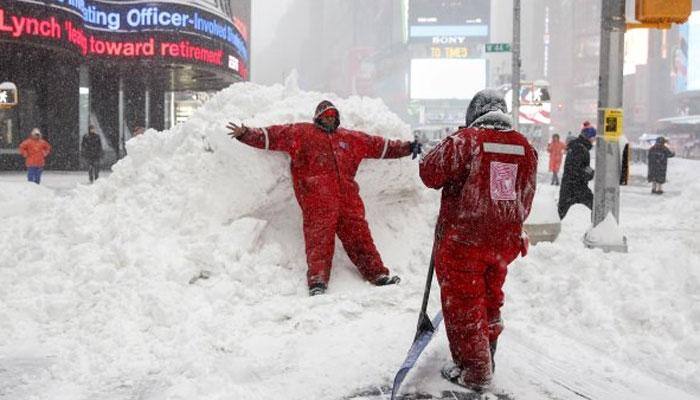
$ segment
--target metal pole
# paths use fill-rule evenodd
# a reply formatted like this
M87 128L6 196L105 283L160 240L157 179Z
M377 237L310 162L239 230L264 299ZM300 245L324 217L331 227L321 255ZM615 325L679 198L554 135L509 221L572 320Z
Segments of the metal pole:
M122 149L124 141L125 129L125 111L124 90L124 86L123 77L121 76L119 77L118 98L118 134L117 155L117 159L120 159L122 155Z
M617 139L606 138L604 134L606 130L605 109L623 109L623 79L625 22L625 0L606 0L602 2L600 68L598 114L598 129L599 133L596 144L596 159L595 190L592 217L592 222L594 227L598 225L611 213L619 224L620 194L621 152ZM608 248L611 250L626 251L626 244L618 248Z
M176 101L175 92L171 91L170 93L169 91L170 101L170 128L174 127L176 124Z
M145 124L144 129L146 129L150 128L150 108L151 110L150 101L150 88L149 84L147 84L144 96L145 98L145 116L144 120Z
M520 22L521 12L521 4L520 0L513 0L513 32L512 55L512 102L513 126L515 130L519 129L520 88L521 68L520 47L521 20Z
M79 114L78 137L78 155L80 155L85 150L81 148L84 135L88 132L90 121L90 81L89 70L86 64L80 65L78 70L79 76L79 105L78 110ZM76 161L77 165L80 166L82 157L78 156Z
M80 140L87 133L90 122L90 75L89 68L85 65L81 65L79 68L79 132Z
M605 109L623 107L623 79L625 16L625 0L607 0L602 2L602 17L599 94L598 128L602 133L605 129ZM600 134L597 139L595 192L593 216L593 225L597 226L611 212L619 222L619 206L620 150L617 142L607 140Z

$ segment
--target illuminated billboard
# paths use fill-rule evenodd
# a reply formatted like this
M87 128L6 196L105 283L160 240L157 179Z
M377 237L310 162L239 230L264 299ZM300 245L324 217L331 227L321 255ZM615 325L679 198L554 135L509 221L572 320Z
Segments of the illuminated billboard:
M437 44L434 41L452 38L467 38L473 42L487 42L489 37L490 11L490 1L482 0L445 0L438 2L431 0L411 0L409 6L409 37L412 42Z
M470 99L479 91L486 87L486 61L482 59L413 59L411 63L410 94L412 99L421 100L455 99L462 100Z
M551 125L551 98L549 92L549 83L545 81L538 81L536 82L522 83L520 94L519 119L519 123L523 125ZM512 89L508 89L504 96L509 112L512 112Z
M250 2L201 0L185 2L160 0L118 2L107 0L46 0L42 2L29 0L0 0L0 41L31 43L72 51L86 58L120 60L139 59L203 65L220 69L244 79L248 78Z
M625 33L624 63L623 74L628 75L636 73L636 67L640 65L646 65L648 61L649 44L649 29L635 29Z

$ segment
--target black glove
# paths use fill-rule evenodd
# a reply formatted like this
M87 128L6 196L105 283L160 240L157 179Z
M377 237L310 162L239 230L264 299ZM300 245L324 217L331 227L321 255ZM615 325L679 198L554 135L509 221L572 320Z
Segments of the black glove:
M422 145L417 139L410 143L410 148L412 155L412 159L416 159L417 156L422 153Z
M591 168L590 167L586 167L584 171L589 181L594 179L595 175L595 171Z

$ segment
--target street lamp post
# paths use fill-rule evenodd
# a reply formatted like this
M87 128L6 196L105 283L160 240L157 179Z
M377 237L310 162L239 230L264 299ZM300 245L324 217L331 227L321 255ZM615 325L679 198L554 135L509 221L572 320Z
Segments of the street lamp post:
M521 24L521 0L513 0L513 32L512 55L512 104L513 126L515 130L519 129L520 88L521 70L521 60L520 56L521 42L520 38Z

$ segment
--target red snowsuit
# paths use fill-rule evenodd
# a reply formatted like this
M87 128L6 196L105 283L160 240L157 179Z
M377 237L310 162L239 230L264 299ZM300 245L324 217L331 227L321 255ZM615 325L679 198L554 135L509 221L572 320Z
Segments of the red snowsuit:
M441 207L437 226L434 252L436 273L441 289L442 306L452 355L456 364L463 369L463 380L471 384L487 384L491 381L492 363L489 347L490 342L495 342L503 329L500 317L500 310L504 300L502 289L508 266L523 249L522 225L529 213L536 186L537 155L524 136L514 131L500 131L488 128L465 128L448 137L425 156L420 165L420 176L427 187L442 190Z
M348 255L365 279L372 281L382 275L388 275L389 271L384 266L372 239L366 219L364 206L359 194L359 188L354 178L360 162L366 158L400 158L411 154L411 143L407 141L391 140L341 128L329 134L313 123L298 123L250 130L238 139L244 143L257 148L287 152L291 157L291 171L295 194L302 211L308 270L307 277L309 286L320 283L327 285L330 275L336 233L340 239Z

